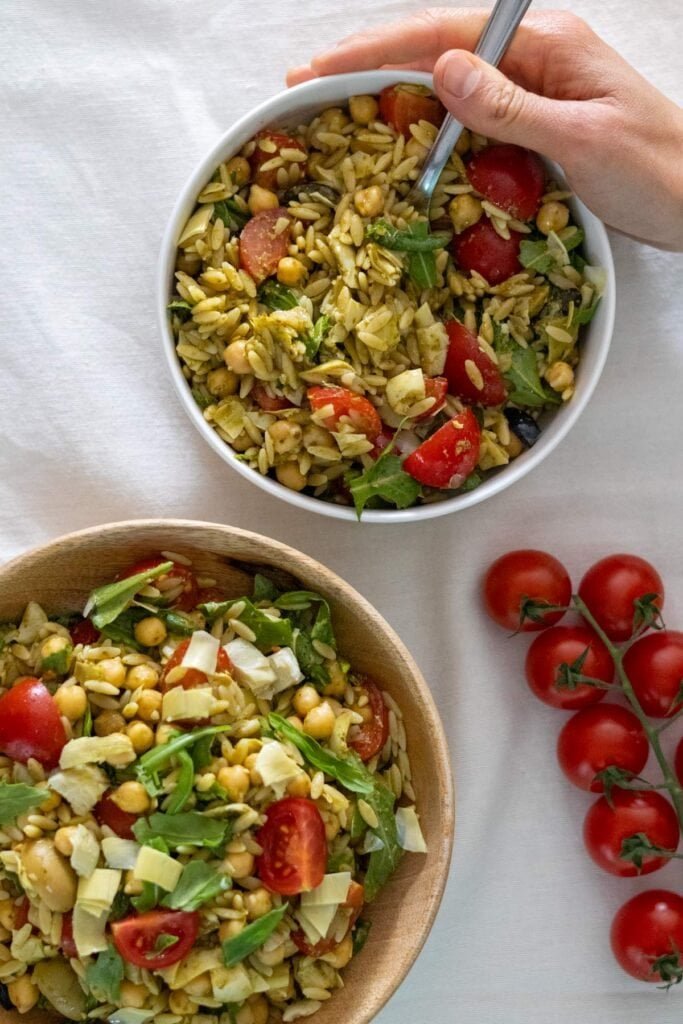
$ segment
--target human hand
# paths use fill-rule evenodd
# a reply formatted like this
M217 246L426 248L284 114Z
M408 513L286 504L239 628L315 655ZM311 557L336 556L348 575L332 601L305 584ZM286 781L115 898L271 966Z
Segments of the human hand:
M384 67L432 70L437 94L456 119L480 134L533 149L562 165L571 187L597 216L613 227L653 246L683 251L683 111L648 82L577 16L566 12L548 11L529 13L518 30L497 71L469 52L475 47L489 12L482 9L429 9L402 22L370 29L342 40L335 48L312 59L311 65L290 70L287 79L289 86L319 76Z

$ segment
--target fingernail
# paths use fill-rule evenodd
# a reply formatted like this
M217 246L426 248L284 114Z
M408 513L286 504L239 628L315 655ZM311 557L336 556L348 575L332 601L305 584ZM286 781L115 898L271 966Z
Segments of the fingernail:
M469 61L466 56L459 54L454 54L446 60L443 75L443 86L446 91L455 97L461 99L466 98L475 90L481 74L480 69Z

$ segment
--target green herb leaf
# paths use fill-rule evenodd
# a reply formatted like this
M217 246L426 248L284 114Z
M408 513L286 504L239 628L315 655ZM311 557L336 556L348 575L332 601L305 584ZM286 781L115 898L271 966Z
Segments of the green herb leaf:
M355 876L356 872L356 859L353 851L349 846L344 846L335 852L330 854L328 858L326 870L327 873L335 873L348 871Z
M245 607L238 619L251 629L255 635L254 643L263 653L271 651L273 647L291 647L292 641L292 626L287 618L272 618L246 598L221 602L210 602L200 605L200 609L211 622L228 611L232 606L238 603L244 603Z
M535 351L531 348L524 348L516 343L512 349L512 363L510 369L503 375L512 386L512 390L508 396L508 400L518 405L537 408L550 404L556 405L560 404L561 400L558 395L544 386L540 378Z
M214 400L204 388L196 386L191 388L192 395L195 401L202 410L207 408L212 405Z
M85 737L93 735L93 723L91 706L88 701L86 708L83 721L81 736Z
M258 603L266 601L272 603L279 597L280 592L273 582L269 579L261 574L257 573L254 578L253 593L253 599L254 603Z
M588 307L576 310L571 323L581 325L589 323L593 318L601 301L601 297L597 297L593 303Z
M246 927L234 937L222 943L224 964L229 967L235 966L260 948L275 930L289 909L289 904L285 903L280 907L272 910Z
M333 630L331 612L328 602L319 594L309 591L291 591L285 593L275 600L274 607L284 611L305 611L311 608L314 604L318 604L318 610L310 631L311 639L316 640L336 649L336 639Z
M272 310L281 310L292 309L299 305L299 301L295 293L288 287L273 279L268 279L261 286L258 291L257 297L258 301Z
M177 944L179 940L178 936L162 932L156 938L154 946L154 950L147 954L146 955L148 959L152 959L159 953Z
M395 796L387 787L380 783L375 783L372 792L364 798L376 813L378 820L378 826L369 830L382 841L382 848L371 853L364 882L365 897L368 902L372 901L379 891L396 869L404 852L399 843L394 810Z
M49 655L41 659L41 672L50 671L58 675L66 674L68 670L73 649L72 644L68 644L64 648Z
M546 240L523 240L520 245L520 249L519 258L520 262L525 268L530 269L542 274L546 274L555 267L555 261L550 253L549 254Z
M268 715L268 720L274 731L297 747L309 764L333 778L350 791L361 794L367 799L375 787L375 780L357 755L350 753L344 758L339 757L322 747L316 740L302 733L282 716L273 712Z
M186 301L182 299L174 299L168 304L167 309L169 314L177 316L183 323L192 318L192 306Z
M366 505L374 498L379 498L400 509L411 506L415 503L421 492L420 484L403 469L401 459L389 451L391 446L387 446L377 459L375 463L358 476L350 479L349 486L359 520Z
M165 808L167 814L177 814L182 810L190 797L194 786L195 765L192 757L187 750L180 750L176 756L178 764L178 776L176 786L171 795Z
M153 580L172 569L173 563L169 561L160 564L148 570L97 588L92 592L87 602L83 615L89 617L96 628L102 630L104 626L113 622L129 605L137 593Z
M408 274L418 288L423 289L434 287L437 282L437 272L435 252L430 250L413 252L409 254L408 263ZM419 221L411 224L409 230L415 239L427 239L429 234L429 224L425 221Z
M202 905L230 888L232 883L229 876L220 874L203 861L194 860L186 864L175 890L163 898L162 905L176 910L195 911Z
M329 674L323 663L323 659L314 648L310 634L305 630L297 628L293 630L293 639L292 648L299 664L301 670L305 677L315 682L320 686L326 686L329 682Z
M332 320L330 316L323 314L316 321L311 332L306 335L303 340L305 345L306 355L309 361L313 361L317 355L321 345L329 333L332 326Z
M191 617L175 609L156 608L154 613L163 620L170 634L178 636L188 637L201 628Z
M367 941L371 927L371 922L362 920L359 920L353 932L353 954L354 956L362 950Z
M48 794L45 790L29 786L23 783L12 783L0 781L0 826L12 823L19 817L45 801Z
M195 811L190 811L173 814L154 812L149 818L137 820L132 829L137 840L141 843L148 845L151 839L162 838L171 849L184 845L202 847L212 850L218 850L229 840L232 830L231 822L209 817Z
M430 234L427 227L426 233L421 229L416 233L412 224L409 230L402 231L394 227L387 221L383 219L379 219L366 226L366 239L376 242L387 249L411 253L418 252L429 252L444 248L453 236L450 232L434 232Z
M228 725L222 725L197 729L187 733L178 732L164 744L154 747L139 758L135 766L135 773L138 779L145 787L150 795L157 796L162 791L158 775L160 771L169 765L171 761L180 751L208 738L212 740L215 735L231 730L232 726Z
M109 944L106 950L99 953L94 961L87 966L85 973L85 981L88 989L101 1003L118 1003L120 999L120 986L124 976L124 961L116 950L113 945Z
M142 608L132 606L123 611L115 620L105 625L101 630L102 634L115 643L128 646L135 650L142 650L134 635L135 624L150 613ZM154 614L158 613L155 608Z
M214 203L214 219L220 218L225 226L231 231L239 233L251 217L250 213L245 211L238 205L234 199L230 198L225 200Z

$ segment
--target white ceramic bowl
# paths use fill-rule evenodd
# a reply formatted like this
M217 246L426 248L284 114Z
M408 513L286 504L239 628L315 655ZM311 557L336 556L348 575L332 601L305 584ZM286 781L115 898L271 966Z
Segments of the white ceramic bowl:
M266 127L292 127L304 122L328 106L342 104L352 95L377 93L386 86L401 81L420 83L432 87L431 76L422 72L377 70L316 79L280 93L237 121L203 158L183 188L174 208L163 239L157 275L157 308L165 355L180 400L191 420L207 442L228 465L265 491L302 509L352 521L356 519L353 508L338 505L295 492L247 467L204 419L201 410L195 402L178 360L167 311L172 288L177 239L196 203L196 197L221 162L235 153L260 130ZM595 389L605 362L613 329L615 309L615 276L611 251L605 227L578 199L570 202L574 219L585 231L584 247L589 263L605 268L607 277L605 295L593 320L583 331L581 360L577 373L575 395L556 412L549 415L537 443L507 466L490 474L481 485L471 492L428 504L401 510L368 510L363 513L362 523L390 523L413 522L438 516L474 505L506 488L521 478L550 454L576 422ZM553 177L562 179L561 171L556 165L548 164Z

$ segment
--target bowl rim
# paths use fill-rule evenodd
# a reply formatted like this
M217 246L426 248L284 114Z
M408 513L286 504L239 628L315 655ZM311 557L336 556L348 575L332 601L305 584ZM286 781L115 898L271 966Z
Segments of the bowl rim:
M434 878L424 895L426 911L417 922L410 954L396 973L359 1009L355 1024L368 1024L388 1001L402 983L414 965L430 933L441 904L450 875L455 825L455 789L450 754L443 723L429 685L404 642L376 608L349 583L331 569L300 550L275 539L228 524L186 519L153 518L114 521L63 534L29 549L0 564L0 588L8 575L19 573L35 562L40 562L58 549L66 547L78 548L85 540L106 539L109 535L126 533L137 542L159 531L185 532L181 546L201 548L201 535L208 530L256 545L262 549L265 563L277 565L280 554L320 580L323 592L328 587L350 599L370 625L381 629L397 651L419 693L427 717L433 758L440 791L440 826L429 846L435 857ZM196 541L188 538L187 534L196 534Z
M176 392L186 413L203 438L224 462L265 492L298 508L342 520L358 522L355 509L296 492L245 465L207 422L192 395L178 358L167 312L177 239L193 202L215 168L230 152L244 143L237 140L246 132L248 136L274 121L287 121L287 110L303 100L312 104L339 101L340 91L349 96L366 92L375 93L386 86L400 82L423 84L433 89L433 77L427 72L378 69L317 78L279 92L243 115L222 134L197 164L177 197L166 225L157 264L156 281L157 316L163 350ZM593 395L606 361L614 328L616 305L615 268L609 240L604 224L575 196L573 205L590 243L599 249L607 280L601 307L602 327L592 343L593 363L589 376L582 380L579 392L562 408L563 416L550 435L544 434L536 445L471 492L407 509L365 510L360 522L370 524L397 524L427 520L476 505L519 481L551 454L573 427ZM561 173L561 168L544 158L545 162Z

